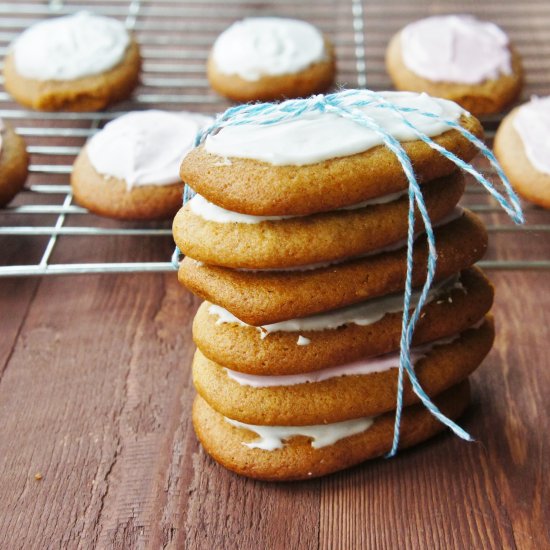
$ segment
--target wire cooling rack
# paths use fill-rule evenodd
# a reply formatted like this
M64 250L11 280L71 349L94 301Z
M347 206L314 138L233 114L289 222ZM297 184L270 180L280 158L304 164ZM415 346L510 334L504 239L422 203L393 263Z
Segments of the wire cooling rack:
M254 0L98 0L74 1L52 0L48 2L1 2L0 7L0 59L5 56L10 42L29 25L46 17L67 14L84 9L122 20L136 35L141 47L144 60L141 82L132 99L101 113L44 113L28 111L15 103L1 87L0 92L0 117L8 121L27 142L32 161L29 180L25 189L8 208L0 210L0 276L171 270L168 251L172 243L169 223L126 223L98 218L72 202L69 178L73 161L86 139L114 117L135 109L160 108L171 110L190 110L213 114L229 106L210 89L205 75L205 61L210 47L217 35L234 21L246 16L273 15L306 19L322 29L334 42L338 59L337 85L348 87L367 87L377 90L392 88L384 67L384 50L391 35L408 22L434 13L433 2L397 0L280 0L269 2ZM550 40L546 32L550 23L550 3L541 0L529 2L444 2L438 11L452 13L467 11L495 21L507 30L523 57L527 78L524 96L550 94ZM507 269L550 269L550 259L540 256L550 231L550 214L531 206L526 206L528 226L515 227L483 191L469 184L463 203L483 217L493 238L488 258L483 264L486 268ZM158 255L130 262L109 261L102 257L101 239L115 239L123 236L138 252L143 239L159 239ZM77 239L85 253L67 258L67 254L56 254L64 241ZM483 121L490 139L501 117L489 117ZM29 251L27 265L14 265L10 257L21 258L21 247ZM514 234L514 246L510 247L509 234Z

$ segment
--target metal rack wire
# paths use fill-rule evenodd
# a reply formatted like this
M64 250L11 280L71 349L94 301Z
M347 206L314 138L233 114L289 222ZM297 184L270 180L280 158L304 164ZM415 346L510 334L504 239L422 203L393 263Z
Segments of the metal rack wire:
M308 19L329 35L335 44L338 58L338 83L343 86L388 89L390 85L383 63L385 46L391 34L409 21L426 15L419 3L395 2L371 2L367 0L318 0L263 2L255 0L76 0L72 1L50 0L0 3L0 58L6 54L10 42L27 26L50 15L61 15L84 9L121 19L135 33L141 45L144 62L141 84L131 100L99 113L47 113L27 111L13 102L9 95L0 88L0 116L8 121L27 141L32 158L29 181L26 188L9 208L0 210L0 243L6 243L8 239L31 239L42 247L36 260L26 265L0 265L0 276L143 271L168 271L173 269L166 256L136 262L56 262L53 255L60 240L80 237L89 240L121 236L137 238L152 237L171 243L171 230L165 223L139 225L101 220L73 203L68 180L74 158L86 140L109 120L131 110L148 108L183 109L212 113L225 109L229 105L210 90L204 72L204 64L208 51L216 36L233 21L249 15L277 15ZM541 24L539 42L522 25L522 13L540 12L542 23L550 21L550 5L539 0L519 5L499 3L499 10L490 2L480 7L509 31L524 57L528 76L525 96L550 93L550 55L541 61L542 52L550 52L550 42L545 35L546 26ZM515 227L500 212L494 201L472 186L467 189L464 204L484 217L492 234L504 236L512 232L546 239L550 229L550 215L533 207L527 207L531 225ZM484 267L503 269L550 269L550 259L533 257L526 260L502 256L498 241ZM490 117L483 121L491 136L501 117ZM444 6L447 12L464 11L464 2L449 2ZM468 12L481 11L479 6L468 3Z

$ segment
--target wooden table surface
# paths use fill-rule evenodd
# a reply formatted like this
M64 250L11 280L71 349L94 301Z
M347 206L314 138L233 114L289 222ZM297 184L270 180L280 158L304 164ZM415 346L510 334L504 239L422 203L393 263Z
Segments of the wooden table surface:
M473 403L460 423L476 437L476 443L466 443L446 433L391 460L379 459L325 478L301 483L273 484L251 481L225 471L204 454L195 437L189 417L194 396L189 368L193 350L189 327L199 301L177 284L175 273L127 274L0 278L0 549L85 548L291 549L500 548L550 548L549 410L550 380L550 270L490 270L496 290L497 345L473 377ZM93 242L62 238L55 249L56 262L79 261L91 252L118 262L170 257L171 239L142 239L112 238ZM550 244L547 230L493 233L489 259L550 259ZM3 265L23 263L44 245L31 237L0 238ZM528 225L549 225L550 214L528 206ZM483 217L488 223L501 224L505 217L493 213ZM468 194L465 203L479 202L479 195Z

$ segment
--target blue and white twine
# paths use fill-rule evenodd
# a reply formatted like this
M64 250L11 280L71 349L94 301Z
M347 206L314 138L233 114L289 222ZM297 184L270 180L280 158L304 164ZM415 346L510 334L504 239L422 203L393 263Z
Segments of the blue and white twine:
M400 357L393 443L387 457L395 456L398 448L403 405L404 375L406 373L416 394L427 409L439 420L461 438L471 441L472 437L452 420L445 416L431 400L420 385L413 368L410 351L414 330L434 279L437 257L434 233L421 190L415 175L410 159L399 141L378 124L362 109L370 106L390 111L412 130L418 138L452 162L458 167L472 175L497 201L500 205L516 223L523 223L524 219L519 200L493 153L478 138L455 121L446 119L435 113L394 104L378 93L368 90L346 90L334 94L313 96L307 99L288 100L280 103L243 104L229 108L196 136L195 146L200 145L208 136L224 127L250 124L259 125L271 125L297 118L305 113L316 112L336 114L368 129L380 136L384 144L398 157L408 181L409 209L408 213L407 264L400 348ZM438 120L458 132L476 146L493 167L505 190L505 195L496 189L494 185L472 166L435 142L408 120L406 114L414 114ZM415 217L415 204L424 224L428 245L427 275L416 307L411 315L409 311L412 289L413 252ZM195 193L186 184L183 199L185 204ZM178 266L181 253L177 247L172 257L173 266Z

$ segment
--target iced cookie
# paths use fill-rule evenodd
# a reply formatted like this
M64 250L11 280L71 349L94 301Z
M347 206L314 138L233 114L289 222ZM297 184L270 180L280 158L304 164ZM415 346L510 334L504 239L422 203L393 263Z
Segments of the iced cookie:
M315 111L273 124L251 124L222 127L217 133L208 135L203 144L189 153L182 163L181 178L207 200L230 211L262 216L303 215L333 210L407 189L408 182L400 162L394 153L384 145L379 133L349 119L329 112ZM478 151L471 142L445 123L442 118L459 124L477 136L482 136L482 128L478 121L453 102L432 98L424 94L388 92L378 94L365 90L360 92L369 104L359 109L400 142L404 150L409 155L418 179L424 182L454 173L456 165L418 138L418 134L404 122L403 117L438 144L468 162ZM398 112L391 108L380 106L380 98L393 102L397 108L415 109L420 112ZM344 95L340 101L345 105L348 100ZM424 116L423 111L437 116ZM349 101L357 101L354 94Z
M120 219L167 219L172 217L181 205L183 187L178 174L182 156L193 147L195 136L201 127L209 122L210 118L197 114L150 110L124 115L107 124L105 128L92 137L76 159L71 177L71 183L76 202L97 214Z
M245 476L264 480L277 481L308 479L338 471L375 457L381 456L390 450L393 437L395 414L391 412L374 418L366 417L342 423L324 425L271 427L246 425L227 418L210 407L201 397L196 397L193 409L193 423L198 437L207 452L218 462L228 469ZM400 450L415 445L442 431L444 427L424 406L414 405L404 408L400 431ZM454 419L461 415L471 399L467 380L439 395L433 400L446 416Z
M550 97L542 98L535 97L529 102L513 110L502 122L496 134L494 145L495 153L515 189L523 198L545 208L550 208Z
M192 198L179 212L174 219L173 230L174 239L181 252L192 258L209 264L235 268L260 269L287 268L340 260L368 253L401 240L407 236L409 199L406 191L381 197L344 209L302 217L268 217L250 216L228 211L214 205L199 195ZM464 182L460 172L424 185L423 193L430 219L435 223L449 215L464 192ZM422 228L420 221L418 229Z
M223 32L216 40L209 56L207 72L211 87L222 95L239 102L266 101L288 98L304 97L327 90L332 84L335 74L335 60L334 49L329 39L325 37L312 25L304 21L271 17L249 18L236 22Z
M399 352L394 352L381 356L361 359L354 362L307 373L283 376L267 376L249 375L228 369L209 360L197 350L193 363L193 379L196 390L213 408L225 416L245 423L265 425L303 425L339 422L365 416L373 416L395 409ZM465 379L477 368L491 348L494 337L493 319L487 319L478 327L469 329L461 333L414 348L412 354L415 371L422 387L428 395L434 396ZM407 378L403 396L405 406L419 401Z
M505 33L493 23L480 21L469 15L441 15L431 17L409 24L394 37L389 44L386 56L387 69L397 89L421 92L455 101L474 115L482 115L500 112L519 95L522 85L522 69L520 57L511 45Z
M376 298L345 308L311 316L259 327L247 325L222 308L206 302L200 306L193 324L193 339L203 354L214 362L236 371L257 375L286 375L313 371L355 361L362 358L391 352L399 349L404 294L398 293ZM493 299L493 288L478 268L470 268L460 274L459 279L451 278L433 286L416 329L413 344L418 345L461 332L479 321L490 309ZM418 301L419 291L412 293L411 306Z
M92 111L99 110L112 103L127 98L138 83L141 61L138 45L120 21L84 12L79 12L73 15L46 20L32 25L13 42L4 64L5 89L19 102L25 106L44 111Z
M8 126L0 119L0 207L7 205L13 198L24 186L27 177L29 160L24 140L19 136Z
M201 297L222 306L244 322L254 325L261 325L309 315L349 305L370 298L402 290L405 286L406 264L406 250L404 242L400 242L386 250L362 258L315 268L289 271L277 270L258 271L229 269L201 264L190 258L186 258L181 262L178 275L180 283ZM438 258L436 280L440 280L469 267L484 256L487 244L487 233L481 221L468 210L462 216L458 210L456 219L435 228L435 237L438 248ZM418 237L414 247L414 258L413 285L418 286L424 281L427 252L425 237Z

